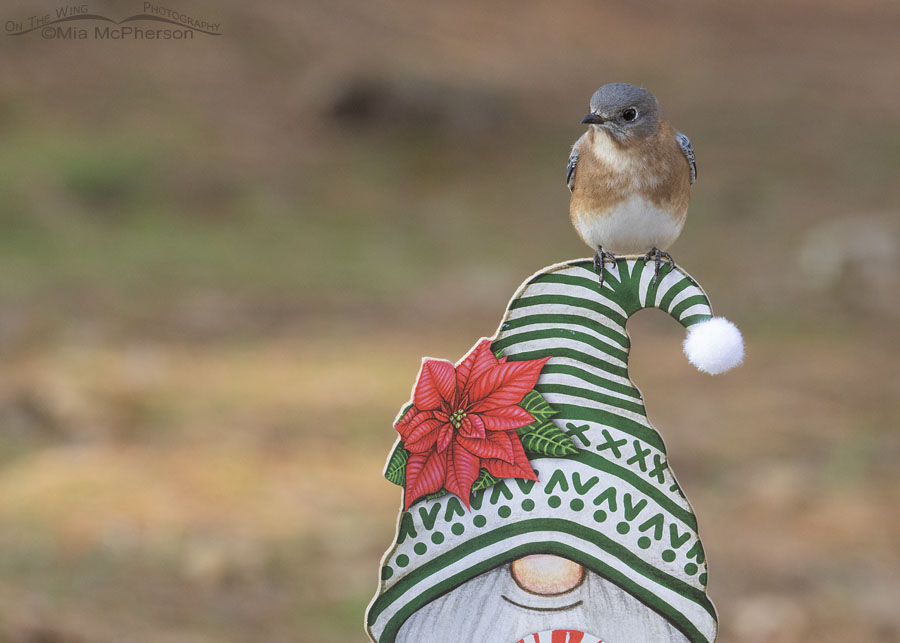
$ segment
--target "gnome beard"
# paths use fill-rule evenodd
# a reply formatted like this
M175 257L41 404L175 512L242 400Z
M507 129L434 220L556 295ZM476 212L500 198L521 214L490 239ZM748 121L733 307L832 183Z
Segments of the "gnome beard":
M660 643L688 643L688 639L654 611L617 586L593 572L585 570L583 580L577 587L563 594L543 595L527 591L518 585L511 574L510 567L505 565L474 578L416 611L400 629L396 639L397 643L417 643L421 641L436 643L483 642L515 643L523 638L530 643L532 634L553 629L563 629L584 632L591 641L600 639L605 643L630 643L636 641L654 641Z

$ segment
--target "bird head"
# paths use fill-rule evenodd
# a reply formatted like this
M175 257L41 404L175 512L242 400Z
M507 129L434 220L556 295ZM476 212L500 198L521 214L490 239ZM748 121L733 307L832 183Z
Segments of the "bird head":
M581 121L603 131L620 143L647 138L657 133L661 119L661 111L658 101L652 93L642 88L626 83L612 83L600 87L592 96L590 102L590 113Z

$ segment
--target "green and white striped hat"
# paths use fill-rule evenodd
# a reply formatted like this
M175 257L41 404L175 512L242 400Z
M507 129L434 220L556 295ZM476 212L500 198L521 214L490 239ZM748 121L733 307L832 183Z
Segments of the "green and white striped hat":
M681 269L663 266L654 284L654 265L635 257L620 259L615 269L607 271L602 289L589 259L544 268L522 285L510 303L491 346L512 361L549 357L535 388L559 413L551 420L580 448L574 455L530 459L539 481L505 479L471 495L471 511L453 494L417 502L401 514L395 543L384 556L379 590L367 612L368 632L377 643L392 643L403 623L418 609L474 577L529 554L548 553L568 558L614 583L663 616L692 643L712 643L717 631L716 611L706 594L707 568L694 512L667 464L666 449L660 434L649 423L641 395L628 376L629 338L625 327L627 319L641 308L657 307L689 329L684 350L697 367L715 374L739 363L744 352L740 334L729 321L713 317L708 298L696 281Z

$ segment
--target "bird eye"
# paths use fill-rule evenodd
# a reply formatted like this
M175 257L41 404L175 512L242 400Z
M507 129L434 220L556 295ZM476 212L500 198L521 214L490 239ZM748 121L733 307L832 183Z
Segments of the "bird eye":
M634 120L637 116L637 111L634 107L630 107L623 111L622 116L624 120L629 122Z

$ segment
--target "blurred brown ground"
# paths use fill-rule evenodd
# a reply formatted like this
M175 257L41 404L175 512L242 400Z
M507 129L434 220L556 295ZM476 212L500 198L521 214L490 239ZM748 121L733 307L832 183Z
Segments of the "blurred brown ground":
M749 351L741 370L711 380L692 370L680 352L681 330L661 314L641 313L633 322L633 375L668 446L673 467L696 508L711 564L710 593L720 610L721 642L900 642L900 332L900 43L900 6L895 2L697 2L569 3L240 2L182 2L175 8L222 24L224 35L185 42L79 42L0 36L0 643L365 641L361 616L375 586L379 557L392 537L400 492L380 477L394 435L390 422L407 397L422 354L454 359L495 328L507 300L522 279L544 265L589 254L568 226L563 167L593 89L619 79L649 86L695 146L700 168L686 231L672 253L707 289L717 310L743 327ZM140 11L141 3L89 2L90 11L119 17ZM0 23L36 13L34 2L5 2Z

